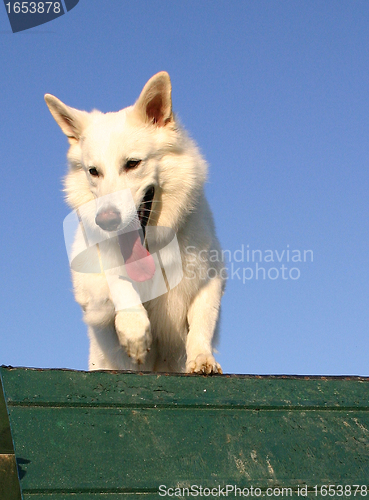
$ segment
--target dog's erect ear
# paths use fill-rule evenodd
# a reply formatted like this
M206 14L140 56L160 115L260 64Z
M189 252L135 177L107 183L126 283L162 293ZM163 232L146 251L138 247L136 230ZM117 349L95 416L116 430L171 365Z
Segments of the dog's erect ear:
M173 119L172 112L171 89L171 83L170 78L167 72L159 72L148 81L144 87L134 107L145 122L153 123L160 127L164 126Z
M44 97L47 105L52 115L68 139L71 145L78 142L85 127L88 120L89 113L75 109L66 105L54 96L47 93Z

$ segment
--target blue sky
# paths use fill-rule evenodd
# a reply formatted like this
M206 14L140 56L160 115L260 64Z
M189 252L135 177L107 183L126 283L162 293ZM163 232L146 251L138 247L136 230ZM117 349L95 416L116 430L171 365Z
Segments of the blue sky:
M172 78L174 109L210 163L210 175L206 190L222 246L231 253L230 276L222 305L221 341L217 358L227 373L284 374L369 375L369 324L368 203L369 181L369 4L365 1L203 1L82 0L67 14L50 23L13 35L4 9L0 9L1 152L2 194L0 198L2 219L0 363L18 366L87 368L88 348L86 329L72 293L62 227L68 209L63 200L60 183L66 169L67 142L44 103L43 94L52 93L71 106L87 110L115 111L133 103L148 79L158 71L167 70ZM276 262L258 262L266 270L256 277L256 262L247 262L247 249L263 256L272 249ZM313 262L287 262L287 250L313 250Z

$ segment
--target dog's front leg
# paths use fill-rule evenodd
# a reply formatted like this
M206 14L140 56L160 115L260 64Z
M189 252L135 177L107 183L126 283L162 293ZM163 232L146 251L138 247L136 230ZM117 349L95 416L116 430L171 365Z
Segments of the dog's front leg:
M131 358L133 362L140 365L144 363L148 352L150 351L152 339L151 335L150 322L145 309L142 305L131 309L117 312L115 319L115 325L118 338L121 345L125 348L127 355Z
M115 326L116 332L120 345L124 347L127 354L135 364L144 364L147 354L150 350L152 341L150 322L146 310L141 303L139 295L132 285L130 281L116 275L107 273L107 277L112 300L115 306L116 311L115 320Z
M223 280L219 277L210 280L202 287L189 308L188 317L189 328L186 346L187 357L186 372L191 373L204 373L208 374L215 373L222 373L221 367L216 361L213 355L212 343L218 319L221 298L223 291Z

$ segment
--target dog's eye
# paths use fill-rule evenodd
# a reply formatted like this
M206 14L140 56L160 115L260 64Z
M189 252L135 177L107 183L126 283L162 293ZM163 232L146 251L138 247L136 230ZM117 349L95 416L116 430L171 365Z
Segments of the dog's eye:
M96 168L94 167L93 167L89 169L89 172L91 176L98 177L99 175L99 174Z
M141 160L129 159L131 160L127 160L125 167L127 169L133 169L138 166L141 162Z

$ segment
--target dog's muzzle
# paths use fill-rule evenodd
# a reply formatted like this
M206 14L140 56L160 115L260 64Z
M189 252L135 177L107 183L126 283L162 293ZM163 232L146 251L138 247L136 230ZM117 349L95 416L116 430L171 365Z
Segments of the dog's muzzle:
M106 231L116 231L121 223L121 217L119 212L113 207L108 207L101 210L96 216L95 221L98 226L102 229Z

